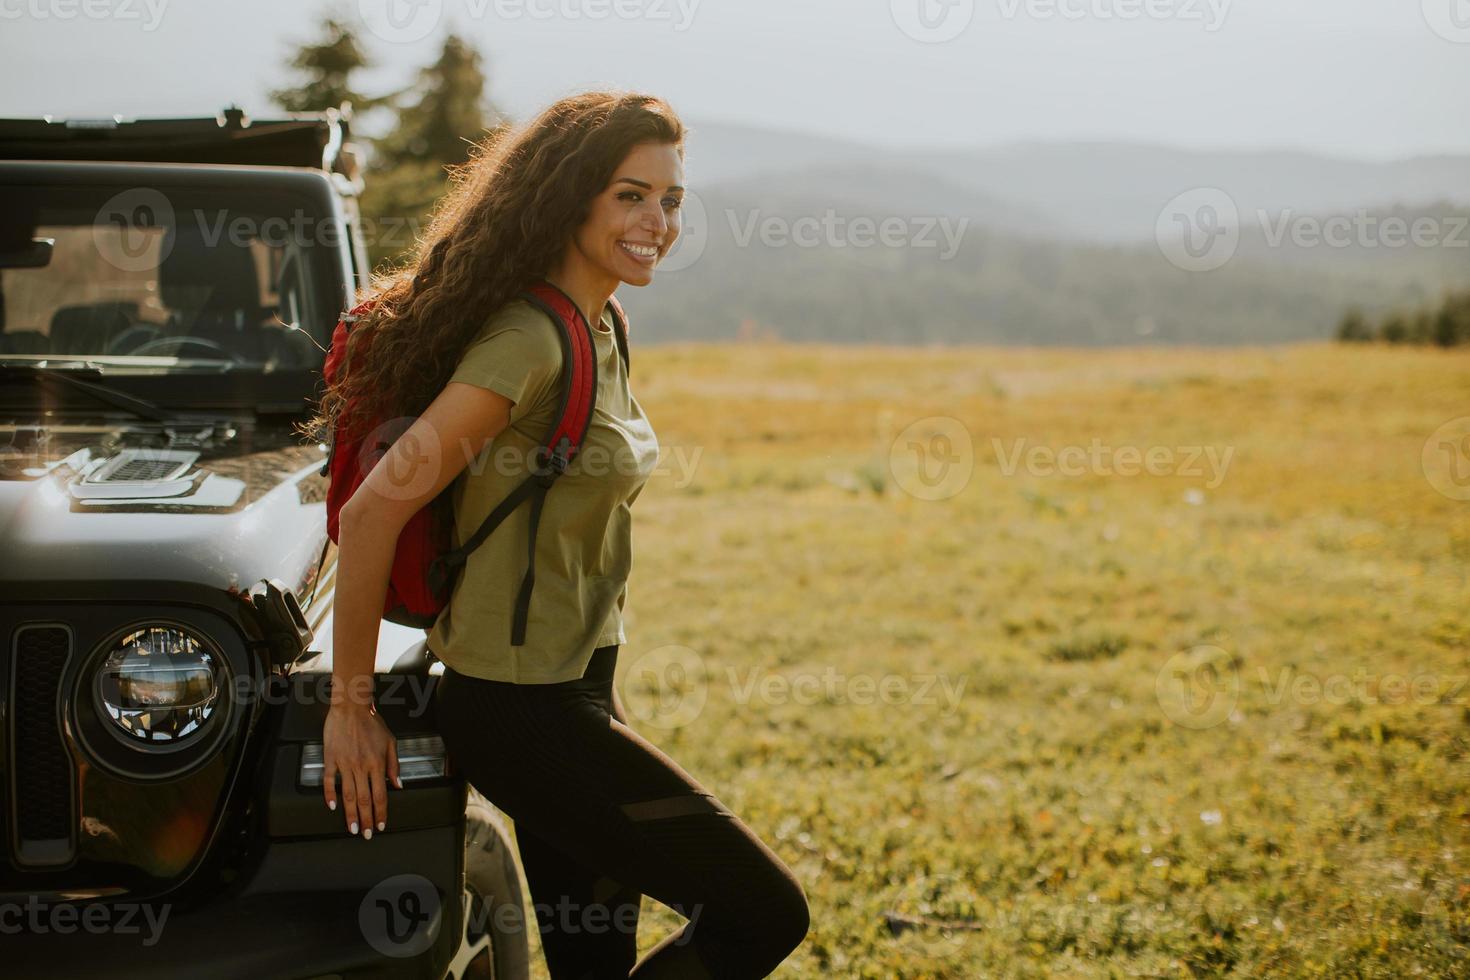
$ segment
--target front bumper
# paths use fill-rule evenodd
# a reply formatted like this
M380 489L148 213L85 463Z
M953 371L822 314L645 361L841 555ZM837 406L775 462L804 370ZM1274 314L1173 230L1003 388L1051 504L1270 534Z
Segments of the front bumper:
M341 832L329 838L274 843L248 883L222 891L197 908L175 907L164 901L67 904L51 904L50 896L0 895L0 972L9 977L99 976L155 980L159 977L260 978L442 978L463 934L462 886L463 826L379 833L370 842Z

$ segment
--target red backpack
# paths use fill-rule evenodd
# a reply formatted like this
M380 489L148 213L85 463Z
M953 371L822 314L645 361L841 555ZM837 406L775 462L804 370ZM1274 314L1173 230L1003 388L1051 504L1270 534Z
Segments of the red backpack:
M510 644L523 645L533 583L536 533L545 494L578 453L593 415L597 389L597 363L592 332L573 300L553 284L541 280L521 296L546 314L556 326L563 353L560 412L534 452L532 474L510 492L460 547L454 547L452 497L453 481L405 523L396 546L381 618L397 624L430 629L448 602L453 586L468 557L523 500L531 500L527 568L519 591ZM360 422L356 435L339 421L321 474L328 476L327 527L330 542L338 542L340 510L374 466L414 420L405 419L390 427L380 418ZM322 372L329 384L340 368L352 324L373 307L370 301L353 308L336 326ZM617 346L627 372L629 361L625 314L615 297L611 299Z

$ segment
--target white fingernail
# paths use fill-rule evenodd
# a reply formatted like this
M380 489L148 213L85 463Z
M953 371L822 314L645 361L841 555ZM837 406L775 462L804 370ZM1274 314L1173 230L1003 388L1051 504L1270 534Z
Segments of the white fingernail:
M365 840L370 840L373 832L371 827L364 830L363 836Z
M328 805L330 810L335 811L337 807L337 804L335 800L329 800Z
M359 826L357 822L353 822L350 826L350 831L353 835L357 834L359 830Z
M377 829L380 831L385 831L385 821L380 821L377 825Z

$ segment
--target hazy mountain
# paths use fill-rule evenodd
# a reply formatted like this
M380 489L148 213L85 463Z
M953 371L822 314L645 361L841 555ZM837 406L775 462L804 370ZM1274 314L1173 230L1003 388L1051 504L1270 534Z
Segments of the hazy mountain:
M821 164L718 182L698 195L711 217L735 229L769 216L822 218L828 211L835 211L847 219L866 218L876 223L891 218L917 223L921 218L946 216L966 220L971 224L1030 237L1064 237L1067 231L1045 213L934 175L921 169L863 161L840 165Z
M1423 157L1391 162L1354 161L1292 152L1193 151L1160 147L1099 143L1031 144L988 150L911 154L906 162L989 194L1005 193L1014 203L1048 210L1078 235L1098 240L1123 241L1151 238L1159 216L1176 196L1201 187L1223 190L1232 201L1242 224L1255 222L1260 212L1307 215L1356 209L1427 205L1442 200L1470 203L1470 157Z
M1419 207L1442 201L1470 204L1470 156L1429 156L1386 162L1351 160L1291 151L1192 150L1123 143L1030 143L968 149L891 149L832 138L705 121L691 125L687 173L695 190L781 173L870 168L933 175L955 187L968 189L1018 213L1033 215L1042 234L1099 242L1150 241L1160 215L1178 194L1201 187L1225 190L1242 224L1258 223L1258 212L1311 215L1361 208Z
M1292 230L1282 237L1246 228L1228 259L1209 271L1188 271L1171 262L1156 243L1120 245L1059 240L1031 233L1041 220L925 174L869 165L843 178L825 169L720 184L700 194L700 210L686 215L686 235L649 289L625 294L643 342L775 337L796 341L1071 345L1268 343L1330 337L1345 308L1356 305L1372 313L1421 306L1449 286L1470 286L1470 254L1447 239L1457 233L1453 215L1433 218L1448 247L1376 248L1373 242L1344 249L1309 244ZM891 241L875 240L872 227L883 220L894 221ZM1413 211L1398 216L1411 226Z
M701 123L692 120L688 125L685 171L689 186L698 192L723 182L745 180L762 174L862 162L879 162L889 156L861 144L836 138L729 123Z
M1328 338L1350 304L1375 313L1432 302L1445 288L1470 286L1470 157L1429 157L1379 163L1286 152L1201 151L1107 143L1031 144L964 150L891 150L830 138L714 124L692 126L687 173L697 196L685 210L686 238L648 291L628 296L642 339L653 341L769 336L825 342L1087 344L1185 343L1223 345ZM1165 231L1199 233L1190 245L1208 249L1229 229L1229 252L1199 272L1155 236L1162 214ZM1200 188L1219 189L1192 203L1177 215L1169 208L1176 195ZM1419 221L1421 244L1400 240ZM874 241L879 226L891 228L889 239Z

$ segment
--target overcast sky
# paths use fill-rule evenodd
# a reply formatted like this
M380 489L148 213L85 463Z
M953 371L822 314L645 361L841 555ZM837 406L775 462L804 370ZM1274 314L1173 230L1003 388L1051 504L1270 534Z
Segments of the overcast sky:
M1365 158L1389 158L1427 152L1470 151L1470 0L337 0L335 8L363 28L363 39L380 68L362 79L362 89L397 87L433 55L449 27L471 39L487 57L492 98L521 117L563 94L600 85L644 90L663 96L690 122L731 121L894 144L975 145L1026 139L1119 139L1197 147L1298 148ZM270 111L266 92L288 81L281 68L294 42L313 36L315 19L332 4L297 0L0 0L0 115L212 114L231 101L258 115Z

